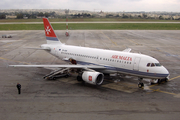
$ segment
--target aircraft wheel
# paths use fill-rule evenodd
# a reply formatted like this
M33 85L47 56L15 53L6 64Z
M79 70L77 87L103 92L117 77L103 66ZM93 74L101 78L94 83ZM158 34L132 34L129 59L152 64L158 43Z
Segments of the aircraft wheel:
M166 79L163 81L168 82L168 78L164 78Z
M65 78L68 78L70 76L67 74L66 73Z
M144 83L138 83L138 87L140 88L144 87Z
M51 80L55 80L57 78L53 77L51 77L47 79Z
M158 79L158 84L161 84L162 80L160 79Z
M77 81L83 81L81 76L77 76Z

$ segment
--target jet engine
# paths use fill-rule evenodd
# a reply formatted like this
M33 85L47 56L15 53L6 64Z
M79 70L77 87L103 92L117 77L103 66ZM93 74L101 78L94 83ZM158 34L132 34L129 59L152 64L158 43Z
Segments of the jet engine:
M101 85L102 84L104 79L104 75L103 74L98 72L84 71L82 75L82 80L90 84L97 85Z

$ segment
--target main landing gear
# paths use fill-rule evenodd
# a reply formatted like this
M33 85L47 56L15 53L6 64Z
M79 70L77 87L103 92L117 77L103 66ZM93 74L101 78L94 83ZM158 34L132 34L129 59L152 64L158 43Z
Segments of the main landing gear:
M138 78L139 81L138 86L140 88L144 87L144 83L142 82L143 80L143 78Z

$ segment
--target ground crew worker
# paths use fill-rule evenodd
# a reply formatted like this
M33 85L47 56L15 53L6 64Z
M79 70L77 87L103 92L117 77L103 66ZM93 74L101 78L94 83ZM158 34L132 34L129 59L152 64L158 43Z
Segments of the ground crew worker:
M17 85L18 86L16 86L18 90L18 93L21 94L21 86L18 82Z

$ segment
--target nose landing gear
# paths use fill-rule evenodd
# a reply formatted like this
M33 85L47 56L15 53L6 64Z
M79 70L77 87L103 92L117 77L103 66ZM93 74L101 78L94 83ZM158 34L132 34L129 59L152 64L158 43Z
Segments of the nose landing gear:
M144 83L138 83L138 87L140 88L144 87Z
M143 78L138 78L139 81L138 86L140 88L144 87L144 83L142 82L143 80Z

